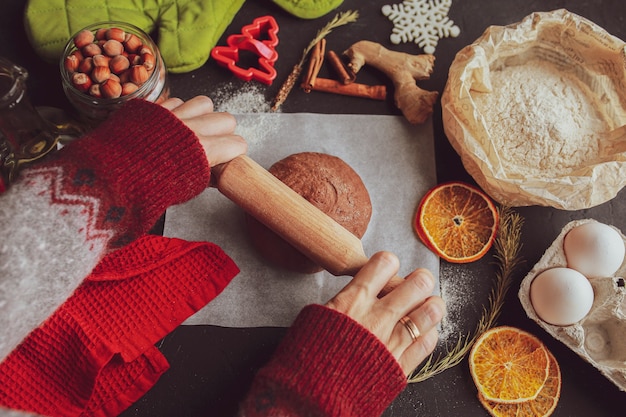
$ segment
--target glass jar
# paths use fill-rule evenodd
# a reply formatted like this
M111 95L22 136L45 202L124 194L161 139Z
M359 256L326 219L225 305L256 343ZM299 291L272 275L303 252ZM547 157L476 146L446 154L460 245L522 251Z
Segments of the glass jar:
M0 56L0 192L3 192L16 177L20 168L41 158L56 149L60 136L55 126L44 119L33 106L28 98L26 84L28 73L25 69Z
M131 99L139 98L158 103L162 102L169 97L169 87L166 67L157 46L148 34L136 26L122 22L110 21L92 24L80 30L67 42L60 60L60 69L64 93L76 111L80 120L92 126L96 125L107 117L112 112ZM91 32L94 37L93 43L98 44L102 51L99 55L111 57L106 54L102 46L107 39L105 34L107 29L113 28L121 29L125 35L132 34L140 39L142 48L147 47L152 53L155 59L153 68L149 69L147 79L134 91L130 93L124 93L118 97L110 98L78 89L73 80L74 73L80 72L89 75L91 85L98 84L91 72L86 70L92 65L85 65L85 68L69 69L66 63L66 57L77 53L78 49L74 40L78 34L85 30ZM128 51L127 42L122 42L124 46L123 54L131 59L129 70L135 65L144 65L138 60L139 50ZM110 71L116 75L122 84L127 80L127 76ZM79 61L86 59L91 53L78 53Z

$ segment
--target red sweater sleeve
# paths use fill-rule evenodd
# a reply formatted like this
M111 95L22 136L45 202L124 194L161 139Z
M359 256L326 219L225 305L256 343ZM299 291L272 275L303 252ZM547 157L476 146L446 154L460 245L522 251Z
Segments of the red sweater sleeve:
M117 229L119 235L111 243L111 247L120 247L149 230L169 206L189 200L198 194L209 185L210 169L202 148L195 134L168 110L158 105L142 100L133 100L125 105L97 128L52 156L48 165L61 164L66 172L65 190L83 195L91 195L104 202L107 207L100 210L99 222L103 229Z
M270 361L257 375L240 411L240 417L254 417L283 415L298 416L359 417L380 416L390 403L407 386L406 377L395 359L382 343L370 332L347 316L321 305L312 305L304 308L288 332Z
M167 109L149 102L134 100L125 105L99 127L38 163L24 169L8 190L0 195L0 231L11 239L6 244L0 245L0 326L6 336L0 337L0 361L7 356L32 329L36 327L68 298L104 255L134 240L149 230L170 205L185 201L200 193L209 183L209 166L203 149L195 134Z

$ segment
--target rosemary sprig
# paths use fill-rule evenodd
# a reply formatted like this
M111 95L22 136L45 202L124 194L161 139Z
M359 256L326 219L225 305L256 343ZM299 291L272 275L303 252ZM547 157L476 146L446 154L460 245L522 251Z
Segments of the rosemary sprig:
M276 111L286 99L297 81L303 69L307 57L312 48L322 39L326 37L333 29L356 21L359 15L357 11L348 11L339 13L321 29L317 33L315 37L303 51L300 61L295 65L285 81L280 88L273 102L271 109L272 111Z
M480 335L495 325L500 314L504 303L506 294L512 283L512 275L514 271L523 261L519 254L521 249L521 228L523 224L523 220L520 215L507 206L499 209L499 230L494 245L494 256L496 260L497 268L494 286L491 290L488 301L488 307L483 307L483 313L473 334L459 335L459 339L451 349L446 348L446 356L432 354L421 367L413 371L408 378L409 383L421 382L459 364Z

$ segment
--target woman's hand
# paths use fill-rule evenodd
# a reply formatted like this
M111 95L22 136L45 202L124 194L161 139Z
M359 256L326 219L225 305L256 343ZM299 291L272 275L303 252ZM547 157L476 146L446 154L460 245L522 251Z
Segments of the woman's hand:
M234 134L236 123L234 116L228 113L220 112L214 112L214 106L212 100L205 96L197 96L185 102L178 98L171 98L164 101L161 105L168 109L195 133L204 149L210 166L215 166L229 161L240 155L245 154L247 150L247 142L240 136Z
M333 299L328 302L327 306L347 315L368 329L381 340L397 360L406 375L413 371L435 348L438 340L437 324L442 320L445 312L445 304L440 297L431 295L434 288L434 278L427 269L418 269L409 274L406 279L387 294L379 298L379 294L387 282L398 272L399 262L396 256L388 252L378 252L368 262L355 276ZM406 316L416 327L409 323L405 324L399 322Z

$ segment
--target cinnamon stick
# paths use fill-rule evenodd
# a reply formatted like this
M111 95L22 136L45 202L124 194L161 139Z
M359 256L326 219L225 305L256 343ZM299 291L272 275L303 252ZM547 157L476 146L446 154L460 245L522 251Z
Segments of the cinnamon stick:
M314 85L316 81L317 75L318 75L323 63L325 50L326 42L325 38L323 38L318 42L317 42L311 52L309 59L309 64L308 69L301 86L305 92L310 92Z
M325 37L336 28L356 21L359 15L358 11L351 10L344 12L340 12L329 22L321 29L317 33L314 39L305 48L301 57L297 64L293 67L287 78L280 87L278 92L272 101L271 111L277 111L287 98L293 88L300 77L306 58L313 47L319 40Z
M312 86L310 91L315 91L338 94L349 96L365 98L376 100L386 100L386 85L369 85L357 83L353 83L345 84L340 81L318 77Z
M346 68L341 58L338 54L331 50L327 51L327 57L329 65L332 67L336 74L338 79L344 84L348 84L354 82L356 78L356 74L352 71Z

